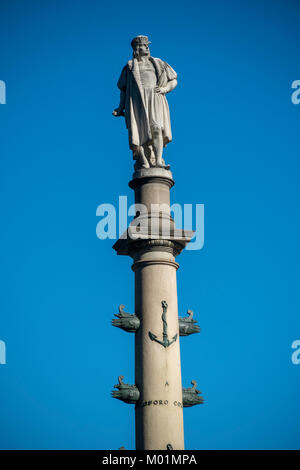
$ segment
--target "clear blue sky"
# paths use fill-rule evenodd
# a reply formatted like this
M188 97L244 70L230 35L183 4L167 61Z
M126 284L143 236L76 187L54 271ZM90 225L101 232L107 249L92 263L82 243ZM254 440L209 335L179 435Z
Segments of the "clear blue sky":
M131 203L134 195L127 185L133 170L124 122L111 117L112 109L118 105L117 80L122 67L131 56L130 40L137 34L149 35L152 55L166 60L178 73L179 86L168 96L174 138L165 153L177 185L172 189L172 203L205 203L205 244L203 250L183 252L178 258L178 297L181 316L191 307L203 331L189 338L181 338L183 386L187 387L194 378L206 401L204 405L184 410L186 449L300 449L300 367L291 363L291 342L300 338L299 300L299 172L299 142L300 106L291 104L291 82L300 78L299 53L299 3L295 1L197 1L105 2L80 0L1 1L0 78L7 83L7 105L0 105L1 253L0 339L7 343L7 365L0 365L0 447L6 449L101 449L134 448L134 407L110 398L110 392L121 373L130 384L134 381L134 337L109 325L121 302L127 311L134 311L134 280L129 257L118 257L112 249L113 240L101 241L96 238L96 207L103 202L116 204L120 195L128 195Z

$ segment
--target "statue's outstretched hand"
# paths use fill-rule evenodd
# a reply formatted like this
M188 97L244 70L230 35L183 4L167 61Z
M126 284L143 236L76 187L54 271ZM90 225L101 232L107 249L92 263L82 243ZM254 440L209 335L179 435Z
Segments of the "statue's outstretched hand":
M124 116L124 112L122 108L118 107L119 108L114 109L112 113L113 115L117 117L120 116Z

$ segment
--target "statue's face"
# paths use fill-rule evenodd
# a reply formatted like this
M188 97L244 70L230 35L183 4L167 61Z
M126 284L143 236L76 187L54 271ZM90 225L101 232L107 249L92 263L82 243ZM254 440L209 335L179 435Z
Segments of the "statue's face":
M135 47L135 55L138 56L149 56L150 54L149 45L145 43L141 44L137 44Z

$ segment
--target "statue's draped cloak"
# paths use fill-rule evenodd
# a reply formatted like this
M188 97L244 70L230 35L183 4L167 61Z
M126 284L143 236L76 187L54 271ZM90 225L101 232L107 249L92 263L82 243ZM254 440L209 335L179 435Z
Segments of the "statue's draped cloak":
M138 61L135 58L129 61L122 71L119 79L117 85L119 89L125 92L125 119L128 130L129 138L129 145L132 150L139 146L151 143L152 139L151 125L155 124L162 128L164 146L172 140L170 117L168 104L165 95L155 93L154 88L149 95L149 89L143 89L139 71ZM148 57L154 67L157 78L157 86L161 87L165 87L169 81L177 78L177 75L170 65L158 58Z

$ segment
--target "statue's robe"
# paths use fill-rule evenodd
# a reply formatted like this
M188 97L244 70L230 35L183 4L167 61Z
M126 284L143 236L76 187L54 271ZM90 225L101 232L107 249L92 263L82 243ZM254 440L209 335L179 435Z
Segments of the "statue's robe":
M153 115L155 119L154 124L159 126L162 130L164 146L172 140L170 117L169 108L165 95L155 93L153 89L150 97L147 89L143 89L139 69L138 61L135 58L129 61L123 69L117 84L118 88L125 92L125 117L126 125L128 129L129 143L130 148L134 150L139 146L152 143L152 135L151 128L153 124ZM177 75L170 65L158 58L148 57L154 67L157 79L157 86L161 87L165 87L169 81L177 78Z

